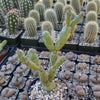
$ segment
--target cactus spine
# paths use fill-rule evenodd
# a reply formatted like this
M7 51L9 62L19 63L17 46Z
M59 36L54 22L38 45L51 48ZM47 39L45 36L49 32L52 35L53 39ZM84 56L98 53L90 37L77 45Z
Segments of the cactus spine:
M85 27L84 34L84 38L86 43L93 43L95 40L98 33L98 24L96 22L92 21L91 21L87 23Z
M1 25L5 24L5 20L2 9L0 9L0 25Z
M57 2L54 7L55 13L56 11L57 18L59 22L62 20L63 12L63 4L59 2Z
M86 15L86 22L93 21L95 21L96 23L97 19L97 13L94 11L89 11Z
M93 1L89 1L91 2L88 2L86 9L86 13L88 13L90 11L95 11L97 14L97 6L95 2Z
M40 21L43 21L44 20L44 16L45 8L44 4L38 2L38 3L35 4L34 9L37 10L40 15Z
M7 27L9 34L15 34L16 33L16 29L18 26L18 11L17 13L16 9L14 9L10 10L7 14L7 23L6 21Z
M46 21L50 21L52 24L55 30L58 28L57 21L57 16L54 10L52 9L47 9L45 13L45 19Z
M24 27L29 36L32 37L36 36L36 30L37 26L36 28L36 22L34 18L30 17L29 17L25 19L24 22Z
M48 21L44 21L42 24L42 32L47 31L51 34L54 29L53 30L53 26L52 23Z
M53 1L51 0L44 0L42 1L45 6L45 9L51 8L53 3Z
M57 68L64 62L65 58L64 56L60 56L58 55L58 51L63 47L70 35L70 31L71 27L72 27L77 24L80 20L82 18L83 14L80 14L78 17L71 21L70 22L69 24L65 24L67 25L63 28L58 36L57 40L55 44L55 46L52 39L50 35L47 31L43 32L42 36L43 38L44 43L45 45L51 53L49 66L48 73L48 75L46 72L40 64L39 61L38 55L36 54L36 50L32 49L29 49L28 54L27 52L28 57L26 57L24 51L18 49L16 52L18 57L20 61L21 62L28 66L30 69L37 70L39 73L39 77L43 87L46 91L50 91L54 89L55 88L55 84L54 79L56 72ZM69 18L71 17L67 17ZM70 19L66 19L68 20Z
M100 13L100 0L94 0L97 5L97 13Z
M14 7L13 2L12 0L1 0L1 3L2 7L6 13L11 9Z
M20 6L22 17L26 18L27 17L29 12L32 8L32 4L30 0L21 0L20 2Z
M66 5L65 0L57 0L57 2L60 2L65 5L65 3Z
M70 2L72 6L76 13L77 14L79 14L81 10L80 0L71 0L71 2Z
M38 12L39 11L33 10L32 9L29 13L29 17L31 17L35 19L36 20L36 24L39 25L40 20L40 16Z
M64 7L64 14L66 14L68 10L74 11L73 7L70 5L66 4Z

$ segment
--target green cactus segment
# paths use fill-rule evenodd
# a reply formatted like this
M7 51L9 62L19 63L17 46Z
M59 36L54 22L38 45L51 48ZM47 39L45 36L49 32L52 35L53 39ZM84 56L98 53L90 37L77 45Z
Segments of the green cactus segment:
M88 2L86 9L86 13L88 13L90 11L95 11L97 14L97 6L95 2L93 1L89 1L91 2Z
M62 20L63 12L63 4L59 2L57 2L54 7L55 13L56 11L57 18L59 22Z
M7 15L7 22L6 20L7 27L9 34L16 34L16 29L18 26L18 14L16 10L17 9L13 9L9 11Z
M18 57L20 62L26 65L31 69L39 71L41 71L41 68L40 68L28 58L26 57L24 52L21 50L17 49L16 53Z
M0 22L1 26L3 24L5 24L5 20L2 9L0 7Z
M35 0L30 0L32 4L32 10L34 8Z
M20 6L22 17L26 18L27 17L29 12L32 8L32 4L30 0L21 0L20 2Z
M45 13L45 19L46 21L50 21L52 24L55 30L58 28L57 21L57 16L54 10L52 9L47 9Z
M45 9L51 8L53 3L52 2L54 1L50 0L42 0L43 4L45 5Z
M97 19L97 13L94 11L89 11L86 15L86 22L93 21L95 21L96 23Z
M59 52L56 51L52 52L50 56L50 60L49 67L54 66L54 65L58 58L58 53Z
M38 2L38 3L35 4L34 9L37 10L40 15L40 21L43 21L44 20L44 16L45 8L44 4Z
M27 54L28 56L31 60L32 61L38 66L40 67L39 59L37 54L36 50L31 48L32 49L29 49Z
M18 0L12 0L14 5L14 8L19 8L19 4Z
M76 26L74 25L78 24L79 21L83 18L84 14L85 13L81 13L78 15L71 21L70 26L71 27Z
M47 32L49 31L45 31L44 33L43 31L42 37L45 45L50 51L54 51L54 44L52 39L49 33Z
M99 15L100 11L100 0L94 0L97 5L97 12Z
M81 10L80 0L71 0L71 2L70 2L76 13L77 14L78 14L82 11Z
M98 33L98 24L96 22L92 21L91 21L87 23L85 27L84 34L84 38L86 43L93 43L95 40Z
M64 12L63 10L64 14L66 14L68 10L74 11L73 7L71 5L67 4L64 6Z
M6 13L11 9L14 7L13 2L12 0L1 0L1 5L4 10Z
M57 40L55 44L55 50L59 51L57 50L59 50L63 47L70 36L71 29L72 28L68 27L65 26L62 30L58 36Z
M52 23L49 21L44 21L42 24L42 32L47 31L51 34L49 35L52 35L52 31L54 30Z
M29 17L25 19L24 22L24 27L26 31L30 37L35 37L36 35L36 27L37 29L36 24L35 18L34 20L32 17Z
M49 67L48 78L50 83L54 78L56 73L57 68L62 64L63 64L63 63L65 59L65 58L66 57L62 56L58 58L55 63L54 66L53 65L50 69Z
M0 42L0 53L2 51L4 47L7 43L7 40L4 40L4 42L3 40L1 44Z
M65 0L57 0L57 2L60 2L65 5L66 4Z
M40 21L40 16L38 12L39 11L33 10L32 9L29 13L29 17L31 17L35 19L37 24L38 26Z
M66 18L66 25L69 26L72 19L72 14L71 10L68 10Z

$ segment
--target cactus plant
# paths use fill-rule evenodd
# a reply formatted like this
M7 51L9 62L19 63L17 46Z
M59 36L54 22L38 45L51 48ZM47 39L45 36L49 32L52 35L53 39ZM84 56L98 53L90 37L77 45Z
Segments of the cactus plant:
M0 44L0 53L2 51L4 47L7 43L7 40L3 40Z
M93 1L89 1L91 2L88 2L86 9L86 13L88 13L90 11L95 11L97 14L97 6L95 2Z
M52 9L47 9L45 12L45 19L46 21L50 21L52 23L55 30L58 28L57 21L57 16L54 10Z
M0 7L0 25L1 25L5 24L5 20L2 9Z
M44 4L38 2L38 3L35 4L34 9L38 11L40 15L40 21L43 21L44 20L44 16L45 8Z
M94 11L89 11L86 15L86 22L93 21L97 21L97 13Z
M57 0L57 2L60 2L65 5L66 4L65 0Z
M43 34L42 35L45 46L48 48L51 53L49 66L48 73L47 75L47 73L40 64L39 61L38 55L36 54L36 50L32 49L29 49L28 54L27 52L28 57L26 57L24 51L17 49L16 53L20 61L21 62L28 66L30 69L37 70L39 73L39 77L43 87L46 91L50 91L54 89L55 88L55 84L54 79L56 72L57 68L64 62L65 58L64 56L60 56L59 58L58 52L64 45L69 37L70 35L71 27L75 26L80 20L83 16L83 14L81 14L75 18L75 19L71 21L70 18L69 14L70 15L69 13L67 18L69 19L66 19L66 21L70 20L70 22L68 23L66 23L66 25L62 30L58 36L57 40L55 44L55 46L52 39L50 35L47 31L43 32Z
M32 10L34 8L35 0L31 0L32 6Z
M24 26L24 18L23 17L19 17L18 22L18 26L19 28L23 28Z
M12 0L1 0L1 5L4 10L6 13L11 9L14 7L13 2Z
M100 13L100 0L94 0L97 5L97 13Z
M7 14L7 20L6 21L7 27L9 34L16 34L16 29L18 26L18 13L16 9L14 9L10 10Z
M73 7L71 5L67 4L64 6L64 10L63 11L65 15L69 9L70 10L74 11Z
M42 24L42 32L47 31L51 34L54 29L53 30L53 26L52 23L48 21L44 21Z
M14 5L15 6L13 7L18 9L19 8L19 4L18 0L12 0Z
M77 15L78 14L79 14L81 10L81 7L80 0L71 0L70 4L71 4Z
M36 28L36 23L35 19L31 17L27 17L24 21L24 27L29 36L32 37L36 36L36 30L37 26Z
M51 8L53 3L53 0L42 0L43 4L45 5L45 9Z
M20 3L20 8L22 16L23 17L25 18L29 16L28 15L29 12L32 8L32 2L29 0L21 0Z
M29 13L29 17L31 17L35 19L36 20L36 24L39 25L40 20L40 16L38 12L39 11L33 10L32 9Z
M54 7L55 13L56 11L57 18L59 22L62 20L63 12L63 4L59 2L57 2Z
M75 31L77 27L77 25L75 25L75 26L71 28L70 36L68 40L68 41L72 41L73 40ZM76 13L73 11L71 11L72 17L71 15L71 20L72 20L76 17ZM64 21L63 26L67 25L66 24L66 21ZM65 19L67 19L67 15L66 13Z
M95 40L98 33L98 25L95 21L91 21L87 23L85 27L84 34L84 39L86 43L93 43Z

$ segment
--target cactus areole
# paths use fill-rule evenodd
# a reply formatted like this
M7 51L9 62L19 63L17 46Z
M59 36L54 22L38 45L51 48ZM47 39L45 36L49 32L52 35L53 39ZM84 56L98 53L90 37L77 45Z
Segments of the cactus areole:
M56 72L57 68L64 62L65 58L64 56L60 56L58 55L58 51L62 48L68 39L70 35L71 30L71 26L72 27L78 23L82 18L85 15L82 13L77 16L72 20L70 20L70 19L71 14L69 10L67 13L68 16L66 20L66 24L61 31L58 37L56 42L54 43L56 44L54 44L52 39L50 35L47 31L43 32L43 34L42 35L45 46L48 48L51 53L50 57L50 61L49 66L48 73L46 72L40 64L38 56L36 52L37 51L31 48L27 53L27 55L26 57L24 52L25 51L23 51L19 49L17 49L16 53L18 57L20 62L24 63L26 65L31 69L36 70L39 72L39 77L44 89L47 91L51 91L55 88L55 84L54 79Z

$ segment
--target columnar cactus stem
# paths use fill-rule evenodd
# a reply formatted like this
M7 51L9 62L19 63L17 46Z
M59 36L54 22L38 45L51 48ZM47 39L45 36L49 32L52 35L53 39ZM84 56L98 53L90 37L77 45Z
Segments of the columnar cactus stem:
M6 13L11 9L14 7L13 2L12 0L1 0L1 4L3 8Z
M97 5L97 12L99 15L100 11L100 0L94 0Z
M39 3L39 2L35 4L34 9L37 10L40 15L40 21L43 21L44 19L44 17L45 7L43 3Z
M42 29L41 27L42 31L42 32L47 31L48 31L51 35L54 29L52 23L49 21L44 21L42 24Z
M45 9L51 8L53 3L53 0L42 0L43 4L45 5Z
M91 2L88 2L86 9L86 13L88 13L90 11L95 11L97 14L97 6L95 2L93 1L89 1Z
M97 13L94 11L89 11L86 15L86 22L93 21L97 21Z
M54 7L55 13L56 11L57 18L59 22L62 21L63 11L63 4L59 2L57 2Z
M24 21L24 27L30 37L32 37L36 36L36 30L37 28L35 19L31 17L27 17Z
M32 2L29 0L21 0L20 3L20 8L22 16L22 17L26 18L27 17L29 12L32 8Z
M30 10L29 15L29 17L31 17L35 19L36 20L36 24L39 25L40 20L40 16L38 12L39 11L34 10Z
M52 24L55 30L58 28L57 21L57 16L54 10L52 9L47 9L45 12L45 19L46 21L50 21Z
M71 22L68 27L68 25L67 25L62 29L56 42L54 46L54 44L52 39L51 38L50 34L47 34L49 33L45 31L44 33L43 31L42 37L43 35L43 40L45 45L51 52L50 61L49 65L48 74L46 72L42 67L39 62L39 59L37 55L35 50L31 49L28 52L28 56L30 57L26 57L24 52L21 50L17 50L16 52L20 61L26 65L30 68L34 70L37 70L39 72L39 76L40 80L42 83L43 87L46 91L50 91L54 89L55 87L55 83L53 79L54 79L56 72L57 68L64 62L65 58L64 56L60 56L59 58L58 53L58 52L63 46L66 42L67 39L65 38L68 38L70 35L71 26L70 26L73 22L74 24L72 25L76 25L80 19L82 15L81 13L75 20L71 21ZM70 15L69 13L68 15Z
M86 43L93 43L95 40L98 33L98 25L95 21L91 21L87 23L85 27L84 34L84 38Z
M4 42L3 40L1 44L0 42L0 53L2 51L4 47L7 43L7 40L4 40Z
M19 4L18 0L12 0L14 5L15 6L13 7L18 9L19 8Z
M5 20L2 9L0 7L0 25L1 25L5 24Z
M18 13L16 9L14 9L10 10L7 14L7 22L6 20L7 27L9 34L16 34L16 30L18 26Z
M71 4L77 14L79 14L81 10L80 0L71 0Z

